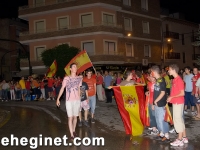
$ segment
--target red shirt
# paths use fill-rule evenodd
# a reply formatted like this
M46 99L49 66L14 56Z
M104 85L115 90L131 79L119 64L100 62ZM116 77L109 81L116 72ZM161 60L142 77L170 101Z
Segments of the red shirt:
M173 79L172 84L171 93L170 91L170 96L174 96L180 94L181 90L185 91L184 90L184 83L181 77L179 76L177 76L177 77ZM184 104L184 96L179 96L181 97L172 98L170 102L170 103L175 104Z
M26 89L29 90L30 90L31 84L31 82L30 81L26 81L25 84Z
M97 85L102 84L103 84L103 78L100 74L100 76L97 76L96 80L97 78Z
M192 91L194 95L196 92L196 83L199 77L199 74L196 75L195 76L194 74L193 79L195 79L195 81L193 81L193 90Z
M88 79L87 77L82 80L88 84L88 89L89 87L88 92L88 96L92 96L96 95L96 93L95 88L97 87L94 87L95 82L96 84L96 79L92 78Z
M44 82L41 82L40 84L40 88L43 89L44 89Z
M48 87L53 87L54 81L54 79L50 78L48 78Z
M152 82L148 82L149 96L149 104L153 104L153 100L154 88L154 84L156 84Z

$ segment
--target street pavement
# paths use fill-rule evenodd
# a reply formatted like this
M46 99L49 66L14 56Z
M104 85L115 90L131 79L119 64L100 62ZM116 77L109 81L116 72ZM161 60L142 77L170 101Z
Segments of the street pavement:
M75 149L80 150L84 149L113 150L168 150L172 149L195 150L200 150L200 121L196 121L192 120L190 116L185 116L186 128L187 136L189 139L189 144L185 144L184 147L173 148L167 143L163 143L152 136L149 136L145 133L147 132L146 128L142 136L135 137L130 141L130 136L126 135L124 129L123 125L117 106L115 102L109 103L101 102L97 101L97 105L95 115L96 124L90 124L91 127L88 128L84 127L77 127L77 130L79 137L105 137L105 146L93 147L86 147L82 146L76 147L66 147L69 149ZM7 102L0 102L0 138L5 137L9 137L11 133L19 137L27 137L38 136L40 133L44 136L61 137L65 134L69 136L65 106L65 102L61 100L61 105L59 109L55 106L55 101L34 101L22 102L11 101ZM51 147L40 147L37 149L67 149L64 146L59 147L53 146ZM0 146L0 150L4 149L7 150L13 149L17 150L22 148L21 146L15 147L4 147ZM170 134L170 138L173 140L176 138L177 134ZM28 147L22 147L25 149L31 149Z

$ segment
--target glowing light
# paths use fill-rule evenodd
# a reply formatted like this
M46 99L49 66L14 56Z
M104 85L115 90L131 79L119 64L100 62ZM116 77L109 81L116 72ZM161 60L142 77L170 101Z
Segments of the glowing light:
M130 37L131 35L131 33L128 33L127 36Z
M172 40L170 39L166 40L169 42Z

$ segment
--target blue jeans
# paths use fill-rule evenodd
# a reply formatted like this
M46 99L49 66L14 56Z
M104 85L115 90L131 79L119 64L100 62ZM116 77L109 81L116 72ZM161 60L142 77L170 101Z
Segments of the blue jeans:
M152 104L148 104L150 105L147 107L149 107L149 111L150 123L150 127L156 127L157 128L156 120L155 115L155 110L152 110Z
M19 100L21 99L21 90L16 90L16 99Z
M169 132L169 124L168 123L164 121L165 111L166 113L165 107L161 107L155 106L155 116L158 129L158 130L164 134Z
M193 95L190 94L193 92L186 92L185 90L185 106L186 104L188 108L187 108L188 110L190 106L195 106L194 100L193 99Z
M2 98L6 100L8 99L7 90L2 89L2 96L3 94Z
M92 110L90 110L93 115L95 113L96 101L96 95L93 96L89 96L89 101L90 109Z

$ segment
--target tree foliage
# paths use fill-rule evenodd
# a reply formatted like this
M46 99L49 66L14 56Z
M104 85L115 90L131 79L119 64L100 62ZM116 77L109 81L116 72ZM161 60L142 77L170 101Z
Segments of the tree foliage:
M45 66L49 67L55 59L57 61L57 65L58 67L56 75L59 76L63 77L65 74L64 68L70 61L73 57L77 55L80 51L78 48L69 46L68 44L64 44L60 45L50 49L48 49L42 52L41 56L42 58L42 60Z

